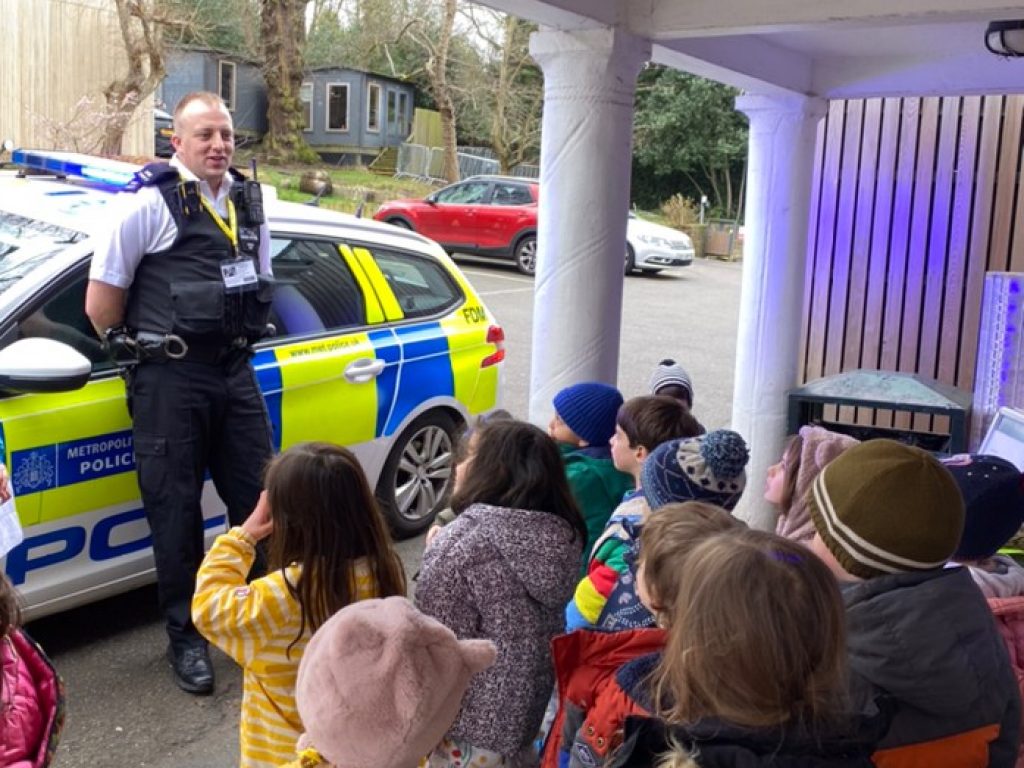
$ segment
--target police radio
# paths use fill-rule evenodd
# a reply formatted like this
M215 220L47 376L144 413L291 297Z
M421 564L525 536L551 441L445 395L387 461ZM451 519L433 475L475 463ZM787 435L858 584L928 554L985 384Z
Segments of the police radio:
M238 191L235 201L235 206L244 212L244 225L251 227L262 225L265 221L265 215L263 205L262 192L258 179L256 160L252 158L250 165L252 180L243 180L237 186Z

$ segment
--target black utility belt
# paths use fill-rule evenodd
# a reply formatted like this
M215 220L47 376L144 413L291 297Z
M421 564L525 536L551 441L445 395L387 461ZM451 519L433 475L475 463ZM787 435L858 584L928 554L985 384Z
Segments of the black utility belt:
M146 332L138 332L135 337L139 360L160 362L171 361L185 361L206 364L219 364L235 359L240 355L247 355L250 351L250 343L246 337L240 336L233 339L213 342L204 340L189 340L175 334L161 334Z

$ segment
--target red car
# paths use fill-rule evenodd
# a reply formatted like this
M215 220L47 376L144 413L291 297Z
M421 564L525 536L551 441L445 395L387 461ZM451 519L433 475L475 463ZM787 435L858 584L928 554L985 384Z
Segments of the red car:
M397 200L384 203L374 215L375 219L413 230L438 242L446 251L513 259L522 273L531 275L535 272L537 245L536 240L538 185L534 180L500 176L474 176L431 193L424 199Z

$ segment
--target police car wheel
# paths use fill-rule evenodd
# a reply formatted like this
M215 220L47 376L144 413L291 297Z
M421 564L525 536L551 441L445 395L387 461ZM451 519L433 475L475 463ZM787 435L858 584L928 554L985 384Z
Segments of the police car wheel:
M429 526L435 515L447 501L454 469L454 436L457 426L451 417L440 411L433 411L422 415L406 428L395 442L386 462L377 486L377 496L383 511L397 537L408 537L418 534Z
M537 253L537 241L535 235L526 235L515 245L514 255L516 265L520 272L531 276L535 274Z

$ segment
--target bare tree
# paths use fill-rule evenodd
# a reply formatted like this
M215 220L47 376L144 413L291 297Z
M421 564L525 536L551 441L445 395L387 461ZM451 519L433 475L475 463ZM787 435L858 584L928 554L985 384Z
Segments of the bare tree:
M267 157L276 161L316 162L320 159L307 145L302 135L303 117L299 94L303 77L303 48L305 37L305 12L309 0L263 0L260 23L263 60L263 74L267 89L268 103L268 131L263 141L263 150Z
M107 156L121 154L124 135L134 110L141 102L155 91L165 75L165 53L162 41L162 27L167 24L179 24L180 20L168 16L157 0L115 0L118 22L127 60L127 70L124 75L108 84L103 91L105 103L102 109L102 137L99 151Z

